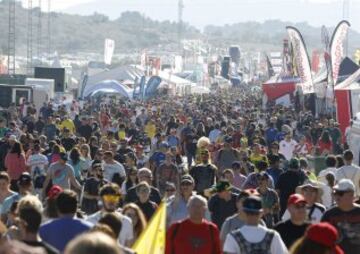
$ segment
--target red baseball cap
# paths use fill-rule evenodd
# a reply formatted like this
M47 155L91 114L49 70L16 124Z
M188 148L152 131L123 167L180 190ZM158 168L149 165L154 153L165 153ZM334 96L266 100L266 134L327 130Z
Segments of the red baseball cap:
M288 204L288 206L293 204L295 205L301 203L306 203L306 201L303 195L299 194L292 194L288 199L287 206Z
M323 223L314 224L309 226L305 234L305 237L312 241L324 246L331 248L332 248L335 254L344 254L343 250L335 243L338 239L338 232L336 228L330 224L326 222L321 222Z
M47 197L50 199L55 199L59 193L63 192L63 190L60 186L56 185L53 185L50 189L47 194Z

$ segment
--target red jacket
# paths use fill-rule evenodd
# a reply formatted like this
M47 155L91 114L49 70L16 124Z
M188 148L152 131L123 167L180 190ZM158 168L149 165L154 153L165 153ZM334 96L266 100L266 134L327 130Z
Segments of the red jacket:
M185 221L175 223L171 226L167 232L166 239L166 249L165 254L220 254L222 253L219 234L219 231L216 225L204 219L201 224L196 224L190 221L190 219L183 220Z

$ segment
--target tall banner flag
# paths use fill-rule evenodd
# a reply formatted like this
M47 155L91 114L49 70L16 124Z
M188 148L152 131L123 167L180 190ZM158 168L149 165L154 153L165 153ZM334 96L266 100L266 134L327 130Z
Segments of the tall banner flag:
M138 240L137 240L132 248L136 253L143 254L165 254L166 228L166 202L163 201L160 205L150 221L147 227L141 234Z
M293 52L295 60L297 72L301 80L301 84L302 90L304 94L314 93L314 87L312 78L310 62L305 43L300 32L296 28L291 26L286 27L290 40L290 41L293 46Z
M333 84L336 85L338 77L341 61L343 60L344 56L344 47L343 45L347 35L350 24L348 21L344 20L339 23L335 29L331 39L330 46L331 64L332 68L332 72Z
M266 57L267 69L269 78L275 75L275 73L272 65L268 55L266 54L265 53Z
M115 41L110 39L105 39L104 56L104 63L107 65L111 65L112 59L114 53L115 47Z

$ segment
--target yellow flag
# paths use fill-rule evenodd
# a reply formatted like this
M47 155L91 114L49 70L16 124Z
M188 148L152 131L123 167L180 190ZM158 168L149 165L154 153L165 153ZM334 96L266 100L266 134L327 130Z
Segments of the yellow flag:
M147 227L141 234L138 239L135 243L132 248L136 253L141 254L165 254L165 247L166 225L166 202L161 202L161 203L156 212L153 216L149 223Z

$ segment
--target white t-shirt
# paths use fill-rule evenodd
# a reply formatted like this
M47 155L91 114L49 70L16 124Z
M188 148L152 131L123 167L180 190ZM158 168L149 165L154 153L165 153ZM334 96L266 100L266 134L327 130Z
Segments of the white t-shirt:
M113 164L109 164L105 163L104 166L104 179L110 182L112 181L114 174L118 173L120 176L121 177L126 177L126 173L124 168L122 164L116 161L115 160Z
M132 241L134 237L133 231L133 227L132 222L130 218L124 215L119 212L115 212L119 214L122 219L121 220L122 225L118 241L119 241L121 245L125 246L126 241ZM94 225L97 224L101 217L101 211L99 211L87 217L86 220L94 224Z
M34 177L34 173L37 173L34 171L39 170L43 175L47 174L45 172L45 168L49 163L49 162L46 156L42 154L32 154L34 155L30 155L27 161L27 165L30 167L32 176Z
M257 243L262 241L267 233L268 229L260 225L258 226L253 226L245 225L239 229L242 234L246 240L252 243ZM278 232L274 232L274 236L272 240L270 250L272 254L287 254L288 251ZM224 252L234 254L241 254L240 248L238 244L232 235L228 234L225 241L223 249Z
M295 140L291 140L288 142L284 140L281 140L279 144L279 153L283 154L287 160L289 160L293 157L293 153L297 145L297 142Z
M309 222L315 224L320 222L323 215L326 209L322 206L317 204L315 204L315 206L310 216L311 218ZM282 221L286 221L290 219L290 214L288 210L288 208L283 215L282 217ZM311 213L311 208L309 207L307 207L307 216L309 216L310 211Z
M336 178L337 182L343 179L351 179L355 186L355 194L356 196L360 196L360 188L359 184L360 180L360 169L358 166L354 165L345 165L337 170L336 173Z
M324 169L319 172L318 177L317 176L318 181L320 181L325 184L329 184L328 183L326 179L326 175L329 173L333 173L335 176L336 177L336 174L337 168L331 167ZM336 178L335 179L336 182Z
M331 187L326 184L319 182L319 186L322 188L323 194L321 198L322 203L326 208L330 208L333 204L332 189Z

